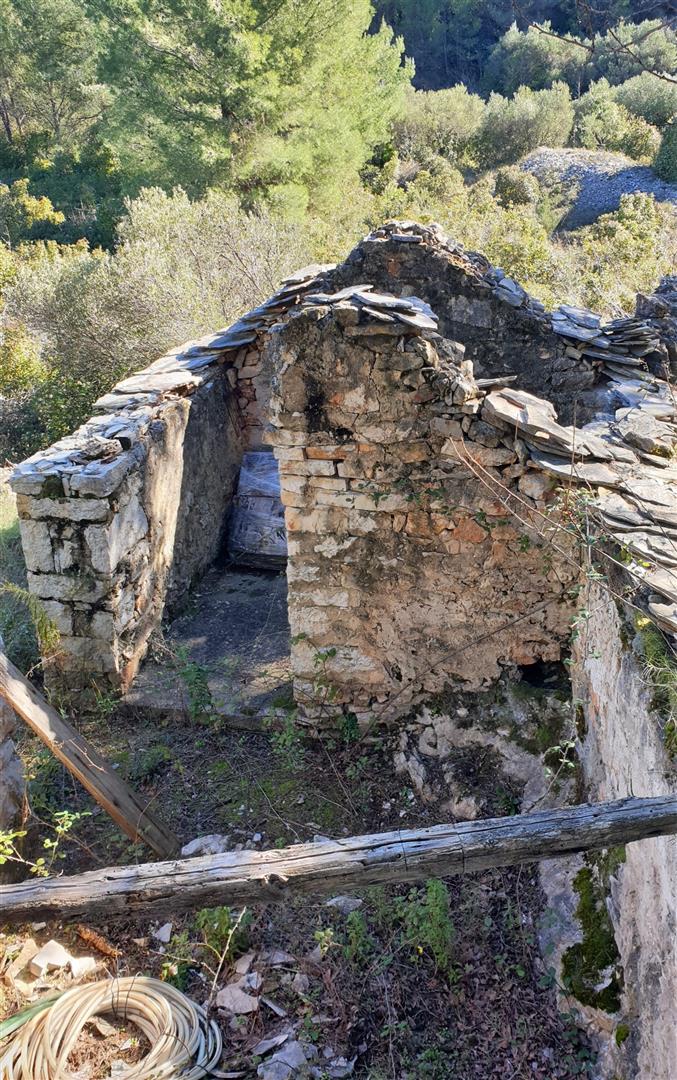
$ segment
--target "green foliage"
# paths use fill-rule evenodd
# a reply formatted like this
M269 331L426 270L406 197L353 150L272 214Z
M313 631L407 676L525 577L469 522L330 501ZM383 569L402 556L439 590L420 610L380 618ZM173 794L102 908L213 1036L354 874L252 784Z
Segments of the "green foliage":
M626 1041L630 1034L630 1027L626 1024L622 1023L616 1026L614 1033L614 1039L617 1046L621 1046Z
M607 79L600 79L576 102L575 109L576 116L574 136L577 144L592 150L600 149L622 152L635 159L647 163L652 162L660 143L660 136L657 130L639 116L633 114L617 100Z
M214 710L214 703L208 679L209 674L205 666L190 658L187 647L183 646L177 649L175 660L177 671L187 695L187 711L192 721L201 722L210 718Z
M400 158L413 160L423 165L429 164L437 156L456 164L472 160L472 143L480 128L484 111L484 103L479 96L469 93L466 87L460 84L454 87L433 92L427 92L410 90L406 97L406 109L401 119L394 121L394 140Z
M648 617L638 616L635 620L635 625L640 635L644 659L645 672L653 692L652 706L664 719L664 739L667 752L673 758L677 758L677 659L669 648L662 633Z
M159 357L168 347L233 320L240 312L269 296L285 273L308 260L300 231L267 211L245 214L231 197L214 192L194 202L180 189L171 195L154 188L127 205L127 213L118 230L118 245L115 255L89 249L85 242L73 245L44 244L21 250L14 281L5 288L6 318L14 320L41 342L40 359L45 371L26 408L38 433L34 449L66 434L88 417L93 401L126 374Z
M619 84L640 74L645 70L672 73L677 69L677 35L668 20L666 25L659 18L634 24L622 20L599 39L594 54L595 73L606 78L613 84Z
M263 200L297 218L309 207L329 209L379 144L387 141L390 121L397 113L410 70L401 64L401 46L386 27L367 35L372 13L368 0L337 0L329 12L320 6L310 8L300 0L230 0L210 7L198 2L158 4L156 0L110 0L106 8L105 28L110 44L105 61L106 80L118 90L106 128L130 170L142 168L143 176L200 190L211 184L229 184L252 206Z
M20 241L31 237L36 230L44 226L54 226L63 223L64 215L54 209L49 199L43 196L35 197L29 193L29 179L19 179L10 185L0 184L0 241L13 248Z
M514 23L496 45L490 55L484 77L485 86L506 95L512 95L522 86L528 86L535 90L550 88L556 82L566 82L572 90L579 92L585 80L588 66L588 52L573 41L554 36L551 23L547 21L539 26L530 26L525 32L518 29Z
M653 284L674 265L677 237L672 210L656 202L653 196L640 193L622 196L617 213L603 215L592 225L580 231L581 254L580 283L586 303L594 309L608 309L616 306L622 310L633 310L636 291L650 291Z
M247 909L236 915L227 905L218 907L201 909L196 915L195 925L201 933L204 945L218 956L228 960L235 959L247 950L252 916Z
M507 166L499 169L496 174L494 182L494 196L502 207L537 205L541 192L540 184L536 177L515 166Z
M20 841L27 836L27 830L0 831L0 866L10 863L16 863L25 867L37 877L48 877L52 871L56 862L65 858L65 854L62 849L63 842L82 819L91 816L89 812L74 812L63 810L54 813L50 825L53 834L42 838L42 848L47 854L33 859L25 858L20 847Z
M620 1007L621 984L618 966L620 959L611 922L606 905L609 875L604 873L599 862L591 859L589 865L580 870L574 879L574 888L579 897L576 916L581 926L583 939L566 950L562 959L562 976L564 985L581 1003L615 1013Z
M556 147L566 145L573 127L574 115L569 88L560 82L545 90L535 91L522 85L510 99L493 92L489 97L478 137L478 153L480 164L489 168L518 161L521 157L540 146Z
M665 128L658 153L655 160L654 168L659 177L669 182L677 182L677 122L673 121Z
M170 749L162 744L156 744L143 751L136 756L130 769L130 777L136 782L149 780L158 775L173 759L173 755Z
M650 71L645 71L614 87L614 98L629 111L659 129L663 129L677 113L677 82L671 82L655 77Z
M358 909L347 914L345 922L347 940L343 950L345 956L350 962L362 967L368 963L372 955L375 943L369 932L366 917L362 910Z
M405 896L396 896L393 906L394 915L400 921L402 943L411 948L413 960L427 954L431 957L438 971L448 977L452 977L452 950L455 934L450 914L450 900L447 885L439 879L429 879L424 889L413 889Z
M0 339L0 395L13 396L29 391L44 379L46 372L40 356L38 343L25 329L21 324L6 325Z
M30 139L30 135L46 133L49 139L66 147L87 132L101 116L109 97L109 91L98 82L96 75L97 58L103 42L95 21L88 17L86 6L74 0L0 0L0 88L0 118L6 141L10 148L36 149L41 140Z

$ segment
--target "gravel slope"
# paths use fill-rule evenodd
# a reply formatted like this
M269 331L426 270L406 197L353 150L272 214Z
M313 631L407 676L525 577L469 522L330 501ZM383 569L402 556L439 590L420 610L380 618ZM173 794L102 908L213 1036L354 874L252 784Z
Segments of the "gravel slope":
M527 156L521 164L522 168L540 179L555 175L559 180L576 181L580 186L578 197L573 207L561 224L561 229L570 229L592 223L602 214L614 211L619 207L621 195L636 192L653 193L658 201L670 203L677 206L677 187L660 180L650 167L640 165L624 155L610 152L560 148L539 148Z

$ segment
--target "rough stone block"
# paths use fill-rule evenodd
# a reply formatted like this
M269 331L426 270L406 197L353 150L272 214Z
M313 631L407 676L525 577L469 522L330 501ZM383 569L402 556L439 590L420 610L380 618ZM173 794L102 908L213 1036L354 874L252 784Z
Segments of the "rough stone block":
M280 469L281 473L300 476L332 476L336 475L336 468L334 462L330 460L307 460L305 461L290 461L280 462Z
M57 601L43 600L42 607L48 617L61 635L71 635L73 631L73 613L70 607Z
M42 598L69 601L78 601L92 603L102 600L111 589L111 578L98 578L92 574L70 575L63 575L29 572L27 576L29 589L32 594Z
M148 520L138 497L134 495L125 505L121 506L109 525L105 526L88 526L85 531L85 538L89 549L92 566L97 573L112 574L123 557L129 553L136 543L147 534L149 527Z
M316 446L308 446L306 449L306 455L308 459L331 460L344 460L348 454L356 450L356 444L352 442L350 443Z
M99 500L87 498L65 498L61 499L43 498L36 498L24 495L17 495L17 509L20 517L39 519L56 519L74 522L83 521L104 521L110 512L110 507L107 500Z
M20 522L20 531L26 564L28 571L48 573L54 572L55 568L51 537L49 527L43 522L22 518Z

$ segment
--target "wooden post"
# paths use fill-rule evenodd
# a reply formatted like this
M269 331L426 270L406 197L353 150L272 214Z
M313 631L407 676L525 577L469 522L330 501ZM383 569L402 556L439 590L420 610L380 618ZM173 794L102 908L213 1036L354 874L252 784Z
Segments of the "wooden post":
M409 881L476 871L560 856L590 849L598 849L677 832L677 796L667 796L579 806L509 817L360 836L324 842L302 844L278 850L237 852L161 863L109 868L76 876L30 881L0 888L0 922L57 917L62 920L98 914L107 916L153 916L210 906L281 900L294 893L328 893L380 883Z
M179 840L152 815L139 796L127 786L94 747L57 713L14 666L4 653L0 653L0 695L52 752L81 783L131 839L144 842L160 857L167 858L175 854L179 847Z

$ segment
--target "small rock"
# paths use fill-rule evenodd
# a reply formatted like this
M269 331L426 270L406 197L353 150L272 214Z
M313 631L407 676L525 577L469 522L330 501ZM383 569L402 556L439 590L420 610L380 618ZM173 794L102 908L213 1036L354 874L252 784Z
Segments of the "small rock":
M109 1038L114 1037L117 1033L117 1029L101 1016L94 1016L90 1022L99 1035L105 1038Z
M282 950L272 950L267 953L264 953L262 957L270 966L278 966L295 963L295 957L289 953Z
M153 930L152 937L163 944L167 944L171 939L173 927L173 922L167 922L154 931Z
M235 972L240 975L246 975L250 968L255 956L254 951L249 951L237 959L234 966Z
M277 1016L281 1018L286 1017L287 1013L286 1009L265 995L261 995L260 1000L265 1005Z
M260 843L262 839L262 835L260 832L256 832L251 838L253 843Z
M217 1007L236 1015L248 1014L257 1011L259 1007L259 998L247 993L242 984L242 979L228 985L218 992L216 999Z
M217 854L229 851L231 840L230 836L221 834L209 834L195 838L181 848L181 856L188 857Z
M97 960L91 956L85 956L81 957L71 957L69 964L72 975L75 979L79 979L95 971L97 967Z
M48 925L44 922L34 922L30 924L31 928L34 932L38 932L44 929Z
M325 906L331 907L337 910L341 914L346 916L363 906L363 900L359 898L341 895L329 899L325 902Z
M59 943L52 939L45 944L35 955L29 962L29 971L36 976L40 976L50 971L66 967L73 959L65 948Z
M301 996L305 995L308 991L310 983L308 976L304 973L298 972L294 977L291 985L295 992Z
M256 1074L264 1080L287 1080L301 1070L307 1068L308 1060L302 1046L297 1040L290 1041L272 1056L269 1061L260 1064Z
M263 984L263 977L260 972L254 971L245 975L242 984L244 989L254 991L258 991Z
M138 947L142 948L146 948L148 945L148 937L142 937L140 938L133 938L132 943Z
M262 1057L271 1050L280 1046L289 1039L290 1033L289 1031L282 1032L277 1035L262 1039L251 1049L252 1056L257 1056Z

